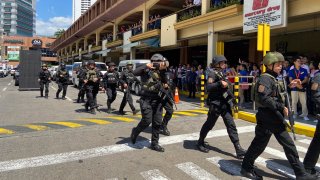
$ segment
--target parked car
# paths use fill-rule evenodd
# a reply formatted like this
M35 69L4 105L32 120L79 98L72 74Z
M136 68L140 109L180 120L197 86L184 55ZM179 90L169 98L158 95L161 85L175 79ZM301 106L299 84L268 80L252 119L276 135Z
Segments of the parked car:
M4 70L2 66L0 66L0 78L6 77L5 76Z
M77 77L79 70L82 65L82 62L75 62L72 66L72 81L75 87L78 87L79 85L79 78Z
M52 77L52 80L56 81L55 80L57 71L59 66L52 66L49 70Z
M138 59L136 60L126 60L120 61L118 68L117 68L119 73L120 73L126 69L127 62L131 61L133 64L133 70L134 70L138 67L144 65L148 63L151 63L151 61L146 59ZM136 95L140 95L141 89L141 84L134 82L132 86L131 87L131 91L134 91ZM138 76L137 78L140 80L142 79Z

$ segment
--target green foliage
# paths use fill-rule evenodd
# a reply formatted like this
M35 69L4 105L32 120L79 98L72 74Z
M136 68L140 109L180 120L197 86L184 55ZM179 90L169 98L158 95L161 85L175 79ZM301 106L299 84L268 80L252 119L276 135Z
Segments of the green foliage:
M200 15L201 15L201 11L199 10L188 10L184 12L183 13L179 18L178 21L179 22L189 19L196 17Z
M55 37L58 38L63 34L65 33L65 30L63 29L58 29L54 34Z

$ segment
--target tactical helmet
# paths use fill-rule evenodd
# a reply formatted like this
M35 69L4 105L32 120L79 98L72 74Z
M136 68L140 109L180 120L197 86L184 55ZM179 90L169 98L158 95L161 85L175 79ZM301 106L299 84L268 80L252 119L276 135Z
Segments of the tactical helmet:
M63 63L61 63L60 66L61 68L65 68L67 66Z
M42 67L47 67L47 64L42 64Z
M88 65L93 65L91 64L95 65L95 61L93 60L89 60L88 63Z
M267 66L275 63L284 61L284 57L281 53L277 52L268 52L265 56L263 60L263 64Z
M132 61L128 61L126 65L128 66L129 65L133 65Z
M115 66L117 65L113 62L111 62L107 65L110 67L111 66Z
M223 61L227 61L226 57L222 55L216 55L218 56L214 56L212 60L213 65L215 65Z
M154 54L151 58L150 60L153 61L167 61L167 60L163 55L159 54Z

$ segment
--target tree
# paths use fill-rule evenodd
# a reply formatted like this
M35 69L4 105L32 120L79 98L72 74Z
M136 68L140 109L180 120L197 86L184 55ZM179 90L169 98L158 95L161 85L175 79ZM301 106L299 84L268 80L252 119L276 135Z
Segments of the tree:
M55 37L58 38L63 34L65 33L65 30L63 29L58 29L54 34Z

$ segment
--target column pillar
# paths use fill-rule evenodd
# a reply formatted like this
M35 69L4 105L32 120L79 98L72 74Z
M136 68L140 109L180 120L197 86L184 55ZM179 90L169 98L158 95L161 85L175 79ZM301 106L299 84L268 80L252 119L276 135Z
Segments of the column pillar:
M88 50L88 37L85 37L84 40L84 50Z
M210 8L211 3L210 5L211 1L211 0L202 0L201 5L201 14L203 15L207 13Z
M214 34L213 22L209 22L211 23L208 23L208 41L207 58L207 66L211 63L213 58L216 54L216 47L218 39L218 35L216 34Z
M100 34L101 32L100 31L96 31L96 44L94 45L99 46L100 44Z
M188 40L185 40L181 42L182 49L181 47L180 52L180 64L187 64L188 62L188 46L187 48L188 44Z
M149 14L149 9L146 8L146 5L145 8L143 11L142 26L142 32L146 32L148 29Z
M130 51L130 59L133 60L131 59L136 59L136 48L132 47Z
M118 27L118 24L115 22L113 26L113 39L115 42L116 39Z
M76 52L74 53L78 53L79 51L79 41L76 41Z

